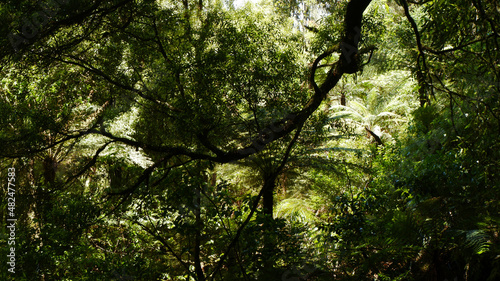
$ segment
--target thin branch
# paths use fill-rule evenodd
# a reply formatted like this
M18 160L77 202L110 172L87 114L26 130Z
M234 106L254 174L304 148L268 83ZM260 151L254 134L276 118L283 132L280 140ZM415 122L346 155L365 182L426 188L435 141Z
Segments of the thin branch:
M130 221L142 227L147 232L152 236L162 243L162 244L176 259L181 265L185 268L189 275L192 275L193 279L195 277L189 268L189 264L188 264L182 260L182 258L178 255L164 238L156 233L159 231L154 231L145 225L141 223L138 221Z
M107 194L108 199L112 196L120 195L123 196L119 202L108 212L103 216L106 216L112 213L127 200L138 187L144 182L148 182L151 174L158 167L163 163L169 159L171 158L169 157L164 157L159 161L155 163L146 169L144 171L139 177L135 183L135 184L126 189L119 192L111 192Z
M416 40L418 50L417 63L417 78L419 81L419 83L425 83L424 74L427 70L426 58L423 46L422 45L420 33L417 25L415 21L412 17L409 11L409 6L408 8L407 0L401 0L401 4L403 7L405 15L409 22L414 32ZM426 102L430 103L429 97L425 94L425 90L422 86L422 88L418 90L420 91L420 101L422 107ZM423 63L420 66L420 60ZM432 87L431 90L432 92Z
M264 186L260 191L256 198L254 200L251 210L249 214L245 220L240 226L237 231L235 235L221 257L220 258L214 270L207 276L213 280L215 277L215 275L213 275L221 269L224 262L227 257L229 252L236 244L243 231L243 230L250 221L254 214L263 195L265 188Z
M214 272L215 273L220 270L229 252L236 244L240 237L243 230L249 222L256 210L258 206L258 204L264 193L270 187L267 185L273 185L276 177L281 171L287 163L290 153L300 134L303 126L301 124L295 133L293 138L287 147L280 165L267 180L261 189L257 197L254 201L250 213L242 224L241 224L231 242L226 249L220 259L217 265L209 276L210 277L215 278ZM270 178L274 177L274 179Z
M461 44L458 46L451 48L443 50L435 50L431 48L426 46L422 46L423 50L437 55L443 54L460 50L462 50L466 47L468 46L476 43L485 41L485 40L496 36L493 34L491 34L487 36L486 37L470 41L470 42L465 43Z
M1 155L2 157L11 158L17 158L22 157L27 155L25 154L36 154L47 150L57 146L58 145L65 142L70 140L79 138L86 135L91 134L94 130L94 128L92 128L87 130L81 131L77 134L73 135L66 135L66 137L53 143L43 147L35 149L28 148L26 151L22 152L17 152L10 154ZM13 142L18 141L20 140L12 140L7 142Z
M84 166L82 170L73 176L67 179L66 183L64 184L68 184L75 179L79 178L82 175L89 169L96 164L98 158L100 153L110 144L113 143L112 141L110 142L108 142L101 146L94 154L93 158Z

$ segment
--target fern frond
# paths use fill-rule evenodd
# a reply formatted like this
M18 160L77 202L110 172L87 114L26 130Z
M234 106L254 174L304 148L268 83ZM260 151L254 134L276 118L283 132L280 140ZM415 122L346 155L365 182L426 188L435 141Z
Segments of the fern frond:
M490 247L490 238L484 231L480 230L467 230L465 231L460 231L464 237L463 246L468 249L469 249L475 254L479 255L488 251Z
M316 218L313 213L308 207L309 203L306 200L298 198L290 198L281 201L276 207L274 216L278 218L282 218L287 219L291 221L306 222L312 222L316 220Z

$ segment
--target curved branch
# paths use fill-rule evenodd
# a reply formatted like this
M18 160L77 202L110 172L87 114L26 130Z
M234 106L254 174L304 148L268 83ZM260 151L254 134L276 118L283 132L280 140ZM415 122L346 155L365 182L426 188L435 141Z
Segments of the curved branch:
M94 133L100 134L109 138L114 141L123 143L132 146L167 154L171 156L182 155L195 159L203 159L221 163L226 163L243 159L264 149L268 143L275 141L289 134L304 124L320 105L328 93L338 82L344 73L354 73L360 69L358 45L360 37L362 15L372 0L349 0L345 16L345 28L342 42L337 46L333 47L318 57L313 64L311 70L310 82L314 88L314 92L310 100L300 111L289 114L283 118L264 127L250 145L242 148L226 152L212 144L205 135L199 135L199 141L212 155L205 153L192 151L182 147L156 146L139 142L129 139L115 136L103 130L90 130ZM71 55L68 59L57 57L53 59L64 63L77 66L101 77L110 83L122 89L130 91L151 102L164 106L171 107L148 96L142 91L115 79L101 70ZM315 73L320 61L340 48L342 50L339 62L332 65L325 80L319 86L315 80Z
M333 65L328 73L326 78L319 87L315 80L314 75L320 61L338 49L336 45L318 57L313 64L311 70L310 82L314 89L314 93L310 100L300 112L290 114L284 118L265 127L260 133L258 138L253 141L251 145L236 151L226 153L220 157L216 157L217 162L230 162L245 158L264 149L265 145L290 133L304 123L320 105L325 98L327 94L338 82L344 73L353 73L359 70L358 57L358 45L361 34L360 35L361 22L363 13L372 0L351 0L348 4L346 12L344 38L340 45L341 49L343 47L339 62ZM346 49L349 45L352 49Z
M136 220L134 221L130 220L131 222L136 224L140 226L148 233L162 243L162 244L176 259L186 270L191 277L193 275L190 269L189 268L189 264L183 261L180 255L178 255L165 239L160 235L157 234L158 230L156 228L152 229L151 229L144 224Z
M414 32L416 40L418 50L417 63L417 73L416 73L419 84L421 86L419 90L420 100L421 107L425 105L426 103L430 103L430 100L428 96L425 92L425 86L426 86L424 74L427 71L426 58L423 47L421 41L421 37L419 32L418 27L415 21L410 14L408 5L406 0L401 0L401 4L403 7L405 15L409 22ZM420 65L420 60L422 61L422 65Z

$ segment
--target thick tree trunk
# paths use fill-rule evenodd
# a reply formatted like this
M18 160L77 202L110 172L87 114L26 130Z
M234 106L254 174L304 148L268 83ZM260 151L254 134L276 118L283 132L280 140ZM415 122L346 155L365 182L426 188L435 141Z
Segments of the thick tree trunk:
M274 174L269 176L265 178L263 189L264 187L263 200L263 213L272 217L274 208L274 195L275 183L277 175L278 174Z

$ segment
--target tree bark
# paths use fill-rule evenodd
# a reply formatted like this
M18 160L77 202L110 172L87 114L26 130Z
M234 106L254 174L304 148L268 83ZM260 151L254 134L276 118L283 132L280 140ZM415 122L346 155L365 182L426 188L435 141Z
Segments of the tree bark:
M274 204L274 196L275 182L278 174L277 173L273 173L270 175L265 177L263 188L264 189L263 196L263 208L264 214L268 215L271 217L273 216Z
M367 128L369 127L365 127L365 129L375 140L377 144L377 146L380 145L384 146L384 144L379 136L369 129Z

